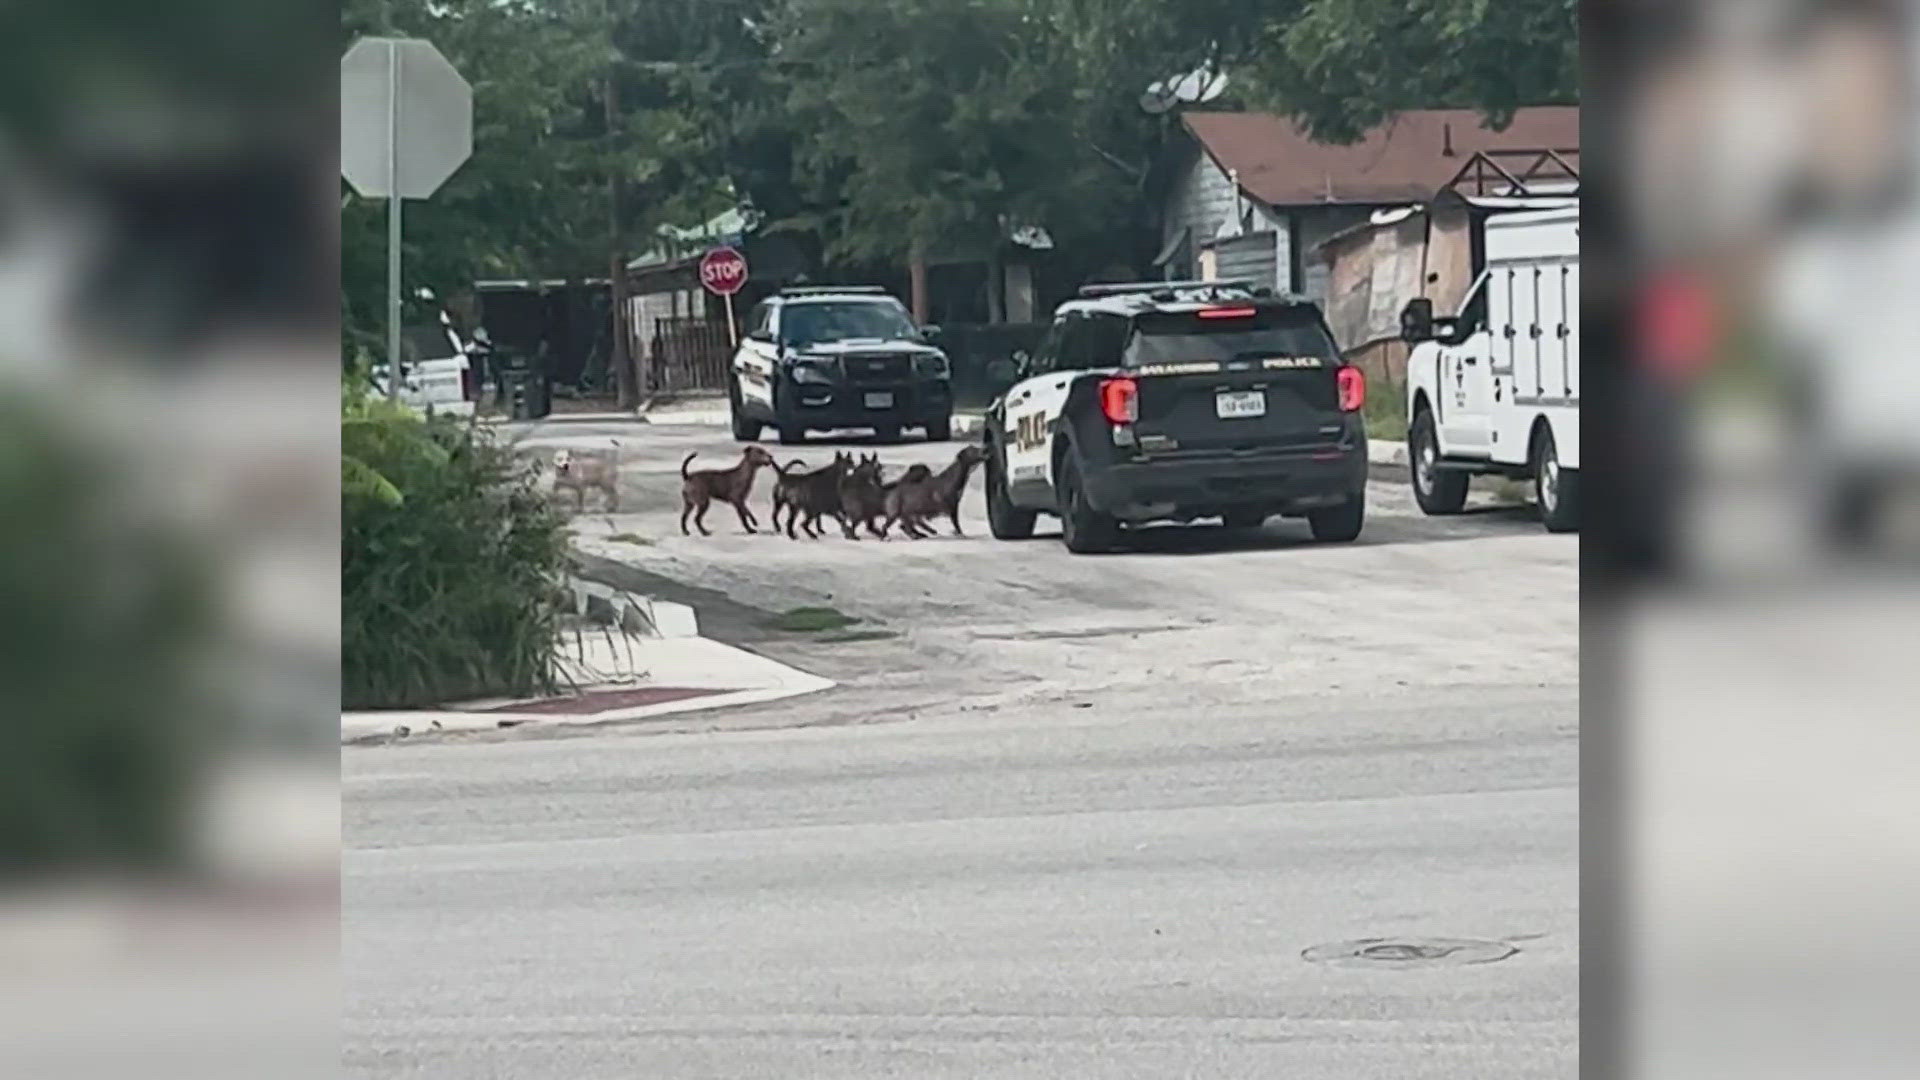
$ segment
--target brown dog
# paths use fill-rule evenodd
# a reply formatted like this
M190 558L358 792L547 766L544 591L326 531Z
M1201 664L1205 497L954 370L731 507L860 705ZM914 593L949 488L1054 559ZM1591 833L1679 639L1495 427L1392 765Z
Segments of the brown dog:
M888 496L886 502L887 520L882 528L883 534L897 524L910 538L919 539L934 535L927 519L943 514L950 518L956 535L964 535L958 520L959 505L971 472L986 459L984 448L970 445L959 451L953 462L938 474L931 474L921 465L922 474L916 477L910 472Z
M810 538L820 538L819 522L827 513L840 517L839 483L854 464L853 458L843 451L836 453L832 463L826 467L809 472L797 472L803 463L796 461L785 467L777 467L778 474L773 494L773 527L777 532L781 527L781 512L783 508L789 512L784 530L790 539L797 539L795 528L797 522Z
M744 452L741 461L734 466L724 470L705 470L689 473L688 466L698 452L688 454L681 465L683 508L680 524L684 536L688 534L688 515L692 514L694 524L704 536L712 535L704 524L704 517L712 501L717 500L728 503L735 509L746 532L755 533L756 520L747 505L756 473L761 467L775 465L773 457L765 448L751 444Z
M896 479L881 485L881 511L886 519L879 524L879 539L884 540L896 524L913 540L920 540L925 529L922 513L918 513L918 508L925 499L925 491L934 479L933 470L921 465L915 465Z
M903 477L892 482L881 482L878 454L862 454L839 483L839 497L841 501L841 526L850 540L859 540L855 530L862 525L880 541L888 537L879 527L879 521L887 512L887 493L916 471L922 475L931 475L924 465L916 465Z

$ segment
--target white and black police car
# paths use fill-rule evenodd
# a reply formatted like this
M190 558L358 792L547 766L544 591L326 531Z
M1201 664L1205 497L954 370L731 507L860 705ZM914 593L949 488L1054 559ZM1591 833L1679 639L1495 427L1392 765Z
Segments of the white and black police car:
M1343 363L1320 310L1312 301L1237 282L1147 282L1089 286L1058 308L1046 337L1031 356L1017 354L1001 377L1017 380L989 407L984 431L988 452L986 484L991 532L1003 541L1029 538L1041 512L1059 516L1066 548L1079 554L1117 547L1127 526L1220 517L1229 528L1253 528L1275 515L1305 518L1318 541L1352 541L1362 532L1368 453L1363 417L1365 382L1360 370Z
M883 441L897 440L904 428L922 428L931 442L950 439L953 407L950 365L944 352L933 344L939 329L916 326L905 306L877 286L790 287L754 306L730 368L729 394L733 436L740 441L757 441L764 427L774 426L782 443L799 443L811 430L870 429Z

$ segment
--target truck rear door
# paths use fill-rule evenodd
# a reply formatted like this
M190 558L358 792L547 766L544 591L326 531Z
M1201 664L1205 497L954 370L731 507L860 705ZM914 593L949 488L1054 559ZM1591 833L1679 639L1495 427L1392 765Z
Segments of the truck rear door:
M1152 456L1190 452L1253 451L1313 447L1337 442L1344 426L1337 385L1338 353L1318 309L1309 304L1226 304L1193 311L1148 313L1136 316L1123 355L1123 365L1138 381L1138 418L1133 426L1141 449Z

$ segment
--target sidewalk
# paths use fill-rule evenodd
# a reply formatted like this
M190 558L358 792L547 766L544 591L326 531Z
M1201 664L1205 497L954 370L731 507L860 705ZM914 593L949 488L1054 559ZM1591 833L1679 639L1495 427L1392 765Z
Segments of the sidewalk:
M684 606L637 597L627 601L643 618L619 610L613 618L629 626L645 623L631 634L600 626L562 635L562 669L577 688L563 696L526 700L499 699L467 702L435 709L345 712L341 720L341 744L384 742L430 733L490 731L527 725L582 725L635 720L683 712L763 703L831 688L835 683L749 652L699 636L693 612Z

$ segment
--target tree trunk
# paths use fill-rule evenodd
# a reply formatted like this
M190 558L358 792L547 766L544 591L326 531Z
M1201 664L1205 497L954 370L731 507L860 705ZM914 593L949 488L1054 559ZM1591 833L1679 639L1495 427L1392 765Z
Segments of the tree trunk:
M913 318L918 323L925 324L928 318L927 270L925 258L924 244L916 239L913 243L910 255L909 267L910 281L910 305Z
M1006 322L1005 303L1005 276L1004 253L996 241L990 246L986 274L988 321L994 325Z
M625 255L616 248L611 260L612 342L610 363L614 371L618 408L624 410L637 408L640 402L640 383L632 354L629 322L627 281L625 274Z
M613 375L617 406L621 410L636 409L640 403L640 394L627 331L627 294L622 236L622 222L620 166L616 158L608 176L608 247L610 254L610 290L612 343L609 365ZM608 140L613 141L618 120L617 82L610 70L604 81L604 108Z

